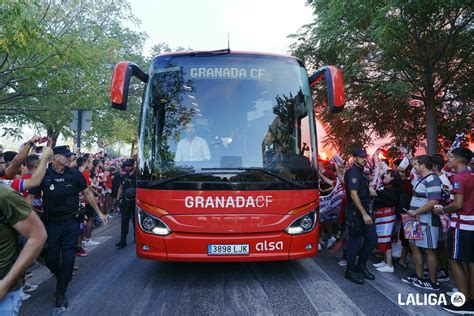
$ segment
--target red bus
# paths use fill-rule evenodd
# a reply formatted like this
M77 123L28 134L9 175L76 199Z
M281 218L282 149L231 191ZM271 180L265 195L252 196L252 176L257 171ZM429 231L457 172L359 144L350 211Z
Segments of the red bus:
M324 78L327 84L328 103L332 112L342 111L344 103L343 81L341 72L333 66L324 67L309 78L301 60L290 56L245 52L235 52L227 49L215 51L191 51L162 54L153 59L147 74L131 62L119 62L114 71L111 91L112 107L126 111L130 79L133 75L145 83L141 113L138 150L138 174L136 196L136 252L139 257L163 261L257 261L298 259L313 256L317 253L319 191L318 187L316 127L310 86Z

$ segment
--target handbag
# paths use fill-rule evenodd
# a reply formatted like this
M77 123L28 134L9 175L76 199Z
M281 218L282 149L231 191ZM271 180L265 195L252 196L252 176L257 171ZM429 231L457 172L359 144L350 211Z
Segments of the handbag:
M403 226L404 234L405 238L409 240L422 240L424 237L422 229L422 226L418 215L413 217L407 214L401 214Z

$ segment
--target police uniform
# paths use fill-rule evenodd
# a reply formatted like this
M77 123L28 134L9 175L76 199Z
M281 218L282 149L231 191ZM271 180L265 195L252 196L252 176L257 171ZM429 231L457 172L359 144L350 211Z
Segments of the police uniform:
M362 277L369 279L375 278L366 270L366 264L369 256L372 250L377 244L377 237L375 224L369 225L365 224L362 215L353 202L349 191L356 190L362 205L370 216L369 209L370 200L369 181L368 177L364 172L363 168L354 163L347 171L344 176L345 187L347 196L346 213L346 223L348 228L349 238L346 244L346 251L347 267L346 278L351 279L356 274L360 282L355 283L363 283ZM353 156L367 157L365 150L361 149L356 149ZM356 257L359 257L358 261L356 266Z
M47 240L46 265L57 278L57 296L59 292L64 295L68 284L72 278L73 269L75 261L77 244L80 228L78 219L76 218L79 205L79 193L88 187L83 176L79 170L75 168L65 167L62 173L58 173L51 165L47 170L40 186L30 191L31 194L43 193L43 207L44 211L43 218L48 236ZM72 155L67 146L60 146L53 148L54 154L61 154L67 157Z
M125 173L121 178L120 183L122 187L122 197L117 198L123 198L121 206L121 236L120 240L116 245L117 248L122 248L126 246L126 240L129 230L129 223L131 219L134 226L135 224L135 203L134 194L130 192L136 188L136 169L133 174ZM131 159L127 159L124 164L126 166L134 165L135 161Z

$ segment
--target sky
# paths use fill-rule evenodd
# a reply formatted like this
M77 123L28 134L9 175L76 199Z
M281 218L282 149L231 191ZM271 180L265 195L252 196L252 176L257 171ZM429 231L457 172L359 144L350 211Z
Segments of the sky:
M304 25L313 21L312 9L305 5L307 0L153 0L130 0L132 11L137 18L141 20L140 30L145 31L149 37L147 41L145 53L148 53L150 47L161 42L168 43L172 49L180 46L197 50L214 50L226 48L228 35L230 39L230 48L234 50L280 53L286 54L292 41L286 37L295 33Z

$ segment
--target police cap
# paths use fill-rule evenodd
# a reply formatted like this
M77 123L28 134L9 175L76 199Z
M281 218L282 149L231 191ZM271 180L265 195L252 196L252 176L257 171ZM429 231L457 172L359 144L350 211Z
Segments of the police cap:
M352 152L353 156L354 156L358 157L363 158L367 157L367 151L366 153L365 149L361 148L355 148Z
M125 160L125 161L122 166L124 167L133 166L135 163L136 162L132 159L129 159Z
M61 146L57 146L53 148L53 153L55 154L59 154L63 155L67 157L72 157L70 156L75 155L70 151L69 146L65 145Z

